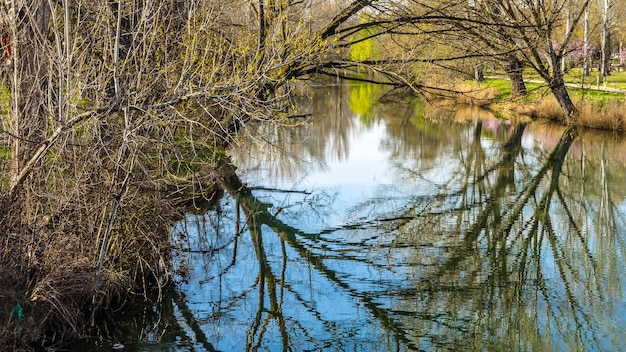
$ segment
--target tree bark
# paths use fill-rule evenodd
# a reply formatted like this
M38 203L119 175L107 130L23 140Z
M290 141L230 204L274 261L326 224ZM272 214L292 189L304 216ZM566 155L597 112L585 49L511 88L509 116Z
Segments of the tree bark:
M523 77L523 72L524 66L522 61L513 54L509 54L504 64L504 68L508 75L510 80L512 92L510 93L514 96L519 96L523 97L527 95L527 91Z
M603 27L602 47L601 54L602 55L601 62L601 68L602 76L606 76L610 75L610 62L611 58L610 39L610 30Z
M589 33L590 7L587 3L584 14L583 38L583 75L588 77L590 68L589 55L590 57L589 48Z
M578 111L567 91L564 80L562 74L555 74L549 85L550 90L554 96L561 109L565 115L569 118L576 118Z

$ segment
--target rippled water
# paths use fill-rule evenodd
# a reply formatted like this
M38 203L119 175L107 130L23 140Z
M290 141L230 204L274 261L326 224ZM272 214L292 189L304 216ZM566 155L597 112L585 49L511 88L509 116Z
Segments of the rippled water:
M302 102L314 117L291 128L262 125L230 155L238 171L223 182L227 191L216 210L190 216L173 231L180 250L175 259L187 270L170 302L175 333L151 336L131 346L137 351L159 350L283 351L534 350L619 350L626 327L625 167L626 155L625 141L616 134L579 131L537 123L527 125L498 120L479 108L435 108L417 100L385 96L380 104L372 104L383 94L379 89L363 84L318 90L317 95Z

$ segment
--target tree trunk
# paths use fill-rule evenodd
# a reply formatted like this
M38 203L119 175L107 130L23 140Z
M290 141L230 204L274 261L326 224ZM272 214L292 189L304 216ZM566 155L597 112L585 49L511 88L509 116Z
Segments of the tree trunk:
M483 66L479 64L480 65L475 65L474 70L474 78L476 82L484 82L484 75Z
M569 118L576 118L578 113L577 109L571 99L568 93L563 79L562 74L555 74L552 80L549 85L551 91L564 114Z
M514 55L509 55L505 64L504 63L504 68L508 75L510 80L512 90L511 94L514 96L520 96L522 97L527 95L527 91L523 77L523 62Z
M48 80L49 54L45 50L45 43L50 23L50 9L46 0L28 0L16 6L15 17L12 24L15 39L13 43L13 72L11 84L11 130L15 135L12 142L12 156L10 189L28 189L35 192L45 183L40 164L25 178L19 178L20 172L28 163L46 136L48 112L46 102L47 84Z
M610 41L610 12L611 4L609 0L605 0L602 18L602 29L601 52L601 72L604 77L610 75L611 46Z
M591 5L587 4L584 14L583 38L583 75L588 77L590 68L589 38L589 26L590 10L590 6Z
M571 30L572 30L570 22L571 14L571 3L569 3L566 9L566 16L565 14L566 19L565 28L564 38L567 38L569 35ZM565 54L561 58L561 69L562 71L566 71L567 67L567 59Z
M601 62L601 71L603 76L607 76L610 75L610 62L611 58L610 39L610 31L607 29L603 29L602 47L601 54L602 55Z

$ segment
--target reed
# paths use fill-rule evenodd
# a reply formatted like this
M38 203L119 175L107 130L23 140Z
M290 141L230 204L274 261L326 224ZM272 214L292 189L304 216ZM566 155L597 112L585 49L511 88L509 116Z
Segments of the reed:
M615 102L603 104L597 104L593 102L579 103L579 115L576 123L583 126L595 129L600 129L622 131L626 130L626 104Z
M506 105L509 110L513 111L513 115L529 117L533 119L542 119L551 120L567 124L572 124L587 128L598 129L622 131L626 130L626 104L616 100L607 102L603 100L590 100L582 101L578 98L575 102L578 112L577 117L569 118L563 113L555 99L549 96L537 101L527 101L523 104L519 102ZM501 109L503 105L499 105L496 109Z

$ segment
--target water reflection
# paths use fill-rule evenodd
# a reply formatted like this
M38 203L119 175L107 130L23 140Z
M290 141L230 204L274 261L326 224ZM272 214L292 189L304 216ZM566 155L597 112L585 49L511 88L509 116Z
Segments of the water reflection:
M423 103L381 95L384 102L367 108L368 119L351 109L354 92L345 86L307 100L309 111L320 118L287 131L260 125L257 134L270 143L248 143L232 155L240 171L225 166L222 183L228 194L215 212L191 216L177 228L182 265L188 266L189 274L181 285L178 307L184 307L187 334L197 348L223 350L574 350L618 350L626 322L624 299L625 262L624 229L624 159L621 138L538 124L512 124L494 119L480 110L435 109Z

